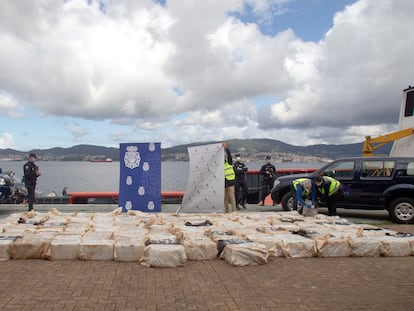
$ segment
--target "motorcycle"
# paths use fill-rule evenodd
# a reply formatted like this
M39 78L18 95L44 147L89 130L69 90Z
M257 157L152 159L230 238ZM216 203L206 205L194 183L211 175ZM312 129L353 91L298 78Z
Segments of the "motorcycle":
M9 171L3 173L0 167L0 204L19 204L24 203L27 199L27 190L23 183L18 180L15 176L14 172Z

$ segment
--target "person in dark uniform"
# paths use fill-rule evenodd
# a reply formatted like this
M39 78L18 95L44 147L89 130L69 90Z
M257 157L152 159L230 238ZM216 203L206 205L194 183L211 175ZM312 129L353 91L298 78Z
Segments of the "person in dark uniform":
M34 153L30 153L28 158L28 162L24 164L23 168L24 178L24 182L26 187L28 191L28 207L29 211L33 210L33 206L35 201L35 190L37 179L41 174L38 167L34 162L35 162L37 158L35 154Z
M233 164L233 167L236 177L235 193L236 199L236 207L239 211L240 207L238 206L241 205L245 210L246 208L245 204L247 203L248 189L246 179L246 173L248 170L247 166L242 162L241 161L240 154L236 154L236 160Z
M258 205L263 206L266 196L270 193L274 183L277 177L277 172L275 166L269 161L271 161L271 157L267 155L265 159L266 163L261 167L259 174L262 176L261 187L262 185L260 199Z

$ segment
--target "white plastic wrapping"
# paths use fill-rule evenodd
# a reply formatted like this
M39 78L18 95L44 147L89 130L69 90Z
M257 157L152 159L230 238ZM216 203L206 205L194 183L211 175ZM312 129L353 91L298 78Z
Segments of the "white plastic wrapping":
M114 260L119 261L139 261L142 257L145 246L145 237L143 236L139 237L133 236L128 237L124 236L120 236L116 238L114 246Z
M79 258L79 246L81 242L81 237L78 235L58 235L51 241L50 246L46 254L46 257L51 260L75 260Z
M190 238L184 239L183 244L186 254L187 259L192 260L212 260L217 258L217 244L210 239L206 237L202 237L198 238Z
M253 242L248 243L232 244L226 245L221 253L220 257L230 264L235 266L239 266L258 265L266 264L268 259L269 254L267 250L265 245Z
M114 260L114 241L108 239L96 240L92 240L88 239L81 242L79 246L79 259L84 260Z
M347 238L339 237L326 237L324 238L316 239L316 244L319 257L348 257L351 255L352 249L350 244Z
M213 260L217 258L217 245L223 241L233 240L246 241L248 245L237 244L223 247L221 255L232 265L261 264L270 256L283 256L289 258L307 257L372 256L407 256L414 255L414 236L368 225L354 225L340 218L317 215L313 217L304 217L295 212L269 213L201 214L151 214L139 212L117 213L62 213L54 210L47 213L15 213L0 221L0 260L34 258L56 260L102 260L139 261L148 266L161 267L183 266L186 260ZM260 244L259 248L251 247Z
M143 255L141 259L141 264L150 267L179 267L184 265L186 261L186 255L185 250L183 245L177 244L151 244L145 247Z

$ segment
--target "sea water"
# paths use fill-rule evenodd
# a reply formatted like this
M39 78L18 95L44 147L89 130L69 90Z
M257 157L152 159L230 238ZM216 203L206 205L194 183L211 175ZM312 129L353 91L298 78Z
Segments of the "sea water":
M38 178L37 189L39 193L46 194L54 191L60 196L64 187L67 187L69 192L85 191L90 192L96 191L101 192L117 192L119 189L119 179L120 165L119 161L109 162L65 161L36 161L42 175ZM163 191L184 191L186 187L189 174L189 162L183 161L167 161L162 162L161 173L162 182L161 186ZM23 174L23 166L26 161L0 161L0 167L4 171L13 171L19 181ZM324 163L275 162L274 165L278 168L292 168L321 167ZM259 169L265 163L259 162L250 162L246 164L249 169Z

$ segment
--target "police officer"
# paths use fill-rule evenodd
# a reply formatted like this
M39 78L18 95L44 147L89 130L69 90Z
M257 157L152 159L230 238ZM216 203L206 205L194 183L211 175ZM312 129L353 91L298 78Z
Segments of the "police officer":
M224 200L224 208L226 213L228 213L228 203L230 202L231 207L233 213L236 209L235 188L235 173L234 173L232 157L230 150L227 147L227 143L222 143L224 148L225 153L224 158L224 175L225 179Z
M28 191L28 207L29 211L33 210L33 205L35 201L35 190L37 179L41 174L38 167L34 162L35 162L37 158L35 154L34 153L30 153L28 158L28 162L24 164L23 168L24 178L24 182L26 187Z
M233 168L236 176L235 193L236 201L236 207L238 210L240 209L239 204L245 209L246 209L245 202L246 204L248 193L248 189L246 179L246 173L248 170L247 166L242 162L241 161L240 154L236 154L236 160L233 164Z
M260 202L257 204L263 207L266 196L270 193L274 183L277 177L277 172L275 166L270 162L271 158L270 156L266 156L265 161L266 161L264 165L260 169L259 173L262 177L261 185L262 187L261 189Z
M298 201L302 206L309 208L316 208L316 190L313 184L311 179L307 178L299 178L292 181L292 186L291 184L293 196L293 210L297 210Z
M336 192L341 188L341 183L337 180L333 178L328 176L319 175L315 177L314 181L316 188L318 196L321 196L323 201L325 201L328 208L328 216L337 216L336 209Z

